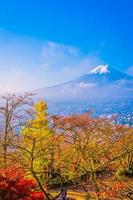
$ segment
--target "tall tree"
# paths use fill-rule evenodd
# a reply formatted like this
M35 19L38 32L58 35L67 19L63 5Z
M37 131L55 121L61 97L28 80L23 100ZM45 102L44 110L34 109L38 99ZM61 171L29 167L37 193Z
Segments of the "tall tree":
M11 148L11 143L14 143L16 139L17 133L17 132L20 128L26 121L29 116L29 108L32 104L32 100L31 98L32 94L27 93L25 94L20 96L12 95L8 95L1 98L0 115L0 156L1 164L5 166L3 167L6 167L8 162L10 159L10 155L13 151L12 146Z
M43 193L44 193L47 199L56 199L56 197L54 198L47 192L46 187L45 187L48 180L49 176L52 178L56 176L57 178L57 176L61 179L60 174L57 174L54 169L54 158L55 144L53 143L55 136L54 138L54 133L51 126L50 128L50 125L48 119L47 108L47 104L42 100L41 100L36 104L34 106L34 115L32 120L28 121L21 131L21 138L20 142L16 145L15 146L18 151L16 155L16 161L18 161L21 165L23 167L34 177ZM43 179L41 178L45 178L45 180Z

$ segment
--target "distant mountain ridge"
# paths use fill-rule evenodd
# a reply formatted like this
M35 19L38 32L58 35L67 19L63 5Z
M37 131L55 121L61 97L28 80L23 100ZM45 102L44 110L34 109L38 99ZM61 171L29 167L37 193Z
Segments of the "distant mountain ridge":
M49 101L57 101L86 100L93 99L97 100L100 99L115 98L113 99L122 98L133 98L133 77L122 72L114 68L112 68L107 65L99 65L99 66L91 70L86 74L75 79L71 81L61 84L50 87L45 87L34 91L36 94L36 96L44 98Z

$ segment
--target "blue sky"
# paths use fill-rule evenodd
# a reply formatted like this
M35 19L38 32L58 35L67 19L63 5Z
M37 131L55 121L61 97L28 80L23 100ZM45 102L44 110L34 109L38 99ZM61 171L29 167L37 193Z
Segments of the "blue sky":
M1 79L0 89L3 93L3 86L5 91L25 90L51 85L72 79L87 72L92 67L102 64L108 64L123 71L132 72L133 70L133 0L25 0L21 1L15 0L5 0L0 2L0 81Z

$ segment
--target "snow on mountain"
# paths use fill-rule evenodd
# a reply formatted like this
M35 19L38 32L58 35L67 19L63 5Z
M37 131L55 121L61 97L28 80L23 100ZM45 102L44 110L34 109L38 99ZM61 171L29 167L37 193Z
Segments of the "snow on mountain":
M73 80L68 82L50 87L39 89L33 92L37 93L37 96L42 97L43 97L47 100L52 100L61 101L63 100L68 101L72 99L76 100L93 99L93 98L98 100L104 98L108 99L112 98L116 99L117 98L133 98L133 77L126 74L116 69L112 68L107 65L99 65L99 66L95 68L88 73Z
M98 85L98 86L102 86L111 85L112 83L116 83L118 80L119 82L124 80L125 81L133 80L133 77L126 74L114 68L112 68L107 65L101 65L97 67L92 70L88 73L72 81L73 83L76 82L92 83Z
M108 70L108 65L99 65L99 66L90 71L89 70L89 74L97 74L95 73L103 74L110 73L109 68Z

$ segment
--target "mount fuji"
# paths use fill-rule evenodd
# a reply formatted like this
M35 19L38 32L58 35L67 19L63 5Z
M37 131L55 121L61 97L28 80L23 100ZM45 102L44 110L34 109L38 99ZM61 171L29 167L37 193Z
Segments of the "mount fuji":
M40 98L44 98L48 101L57 101L55 102L68 101L96 100L119 99L124 99L133 98L133 77L107 65L101 65L89 71L88 73L73 80L65 83L49 87L45 87L40 89L35 90L36 96Z

